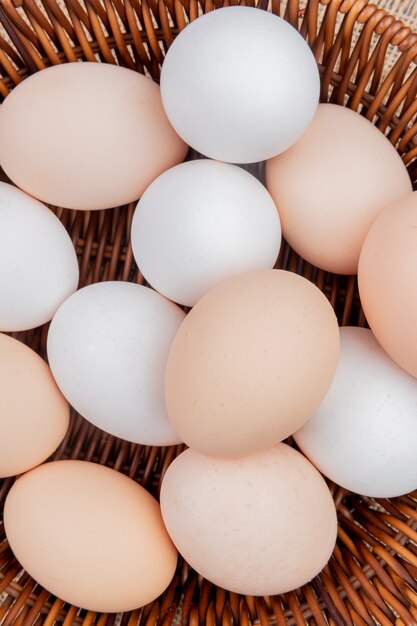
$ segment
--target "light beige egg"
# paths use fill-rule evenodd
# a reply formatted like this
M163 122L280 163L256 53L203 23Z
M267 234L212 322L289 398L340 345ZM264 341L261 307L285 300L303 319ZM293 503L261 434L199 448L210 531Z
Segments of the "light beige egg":
M150 79L134 71L109 64L84 62L62 64L45 69L29 77L12 90L0 108L0 164L13 182L26 192L47 203L73 209L105 209L137 200L148 185L165 170L183 160L188 148L172 128L163 110L159 86Z
M114 470L98 464L80 461L59 461L42 465L18 479L7 496L4 511L4 522L7 539L16 557L29 574L48 591L73 605L99 612L117 612L130 611L143 606L154 600L166 589L174 575L177 561L177 552L168 536L162 520L159 504L149 493L133 480Z
M417 208L417 191L403 199L387 207L374 223L367 236L360 257L358 277L359 290L362 304L369 325L377 340L392 359L412 376L417 377Z
M343 274L356 274L361 248L366 235L374 220L386 205L408 194L412 188L407 171L399 155L386 137L364 117L344 107L331 104L320 104L311 125L297 143L284 153L268 161L266 168L267 187L276 202L280 217L284 236L290 244L301 256L314 265L328 271Z
M67 431L69 423L69 406L56 384L48 366L40 356L24 344L4 334L0 334L0 478L20 474L45 461L56 449L62 441Z
M204 454L223 457L244 455L272 446L293 433L305 423L328 390L337 366L339 346L339 332L336 318L330 303L316 286L301 276L283 270L256 270L227 279L210 290L194 307L182 323L173 341L168 359L165 380L165 391L168 415L180 438L191 447Z
M215 584L233 592L251 595L271 595L287 592L306 583L319 573L330 557L335 544L337 528L336 512L332 497L322 477L306 458L285 444L279 444L269 450L235 460L217 459L204 456L190 449L180 455L169 467L163 481L161 493L161 510L168 531L179 551L197 572Z

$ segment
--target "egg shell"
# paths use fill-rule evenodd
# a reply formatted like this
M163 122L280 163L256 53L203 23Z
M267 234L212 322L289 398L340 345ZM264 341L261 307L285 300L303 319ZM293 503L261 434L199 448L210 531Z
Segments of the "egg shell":
M336 540L337 522L334 502L322 477L306 458L285 444L279 444L271 449L236 460L209 458L189 449L176 458L165 474L161 490L161 511L168 531L179 551L197 572L215 584L233 592L251 595L270 595L284 593L305 584L319 573L330 557Z
M256 270L226 280L209 291L190 312L175 336L169 355L165 379L165 387L168 415L174 427L185 443L201 453L216 456L239 456L269 447L289 436L303 424L322 400L332 380L338 361L339 335L336 317L327 299L317 287L301 276L281 270Z
M340 359L334 380L326 397L310 419L294 436L300 448L321 472L343 487L363 495L379 498L388 498L400 496L417 488L417 381L403 370L382 350L369 329L346 327L340 329L341 337Z
M276 15L250 7L236 6L217 9L195 19L178 35L168 50L161 72L161 93L164 107L171 122L178 133L189 145L210 158L237 163L249 163L272 157L287 148L298 139L310 123L318 104L320 84L317 64L311 50L296 29Z
M59 390L45 361L26 345L4 334L0 334L0 478L16 475L25 472L46 460L56 449L63 440L69 426L69 406Z
M67 232L57 217L44 205L10 184L0 181L0 331L18 331L30 329L42 325L50 320L62 302L78 288L79 270L75 249Z
M166 169L182 161L188 148L172 129L163 110L159 86L150 79L134 71L111 64L83 62L57 65L38 72L27 78L12 90L0 108L0 164L13 182L32 195L48 203L72 209L103 209L124 204L138 199L149 183Z
M413 376L417 378L417 292L415 288L417 277L417 193L413 192L401 200L388 206L374 223L367 236L362 250L359 264L358 281L361 301L368 322L377 340L394 361Z
M137 263L146 280L158 291L167 297L182 304L192 306L212 287L224 279L245 271L273 267L279 252L281 240L280 220L273 201L263 185L253 176L242 169L232 165L209 160L197 160L178 165L164 173L150 185L138 203L132 225L132 248Z
M299 141L286 152L269 161L266 167L266 179L267 187L275 201L280 215L284 237L301 256L314 265L328 271L343 274L357 274L360 253L365 237L373 222L386 205L410 193L412 188L408 173L398 153L385 136L364 117L347 108L332 104L320 104L311 124Z
M12 487L6 499L4 510L4 522L7 539L16 557L29 574L48 591L73 605L97 612L115 612L130 611L145 605L157 598L168 586L175 572L177 560L177 552L167 534L162 519L158 503L147 491L131 479L107 467L88 462L71 460L44 464L21 477Z
M164 399L164 372L171 342L185 315L179 307L147 287L121 281L92 284L76 292L60 308L52 321L48 335L47 346L49 363L55 378L64 395L79 413L92 423L109 433L127 440L148 445L171 445L179 443L180 439L168 419Z

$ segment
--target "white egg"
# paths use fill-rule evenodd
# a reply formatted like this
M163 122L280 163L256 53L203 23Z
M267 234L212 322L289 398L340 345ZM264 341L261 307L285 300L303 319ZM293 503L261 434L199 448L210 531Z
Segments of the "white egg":
M281 240L280 220L273 200L263 185L253 176L237 166L209 160L200 160L181 164L165 172L150 185L138 203L132 225L132 247L137 264L148 282L158 291L167 297L182 304L192 306L211 288L222 280L246 271L273 267L279 252Z
M343 487L360 494L375 497L395 497L409 492L417 488L417 381L395 364L379 345L370 330L351 327L341 328L340 361L330 390L322 403L310 419L294 436L299 447L321 472Z
M149 288L135 284L120 281L97 283L84 288L72 295L60 308L52 320L48 336L48 358L52 372L63 394L79 413L95 425L112 434L130 441L148 445L171 445L181 442L166 416L164 393L164 372L169 349L174 336L185 316L184 312L174 304Z
M75 249L67 232L57 217L43 204L15 187L0 181L0 330L8 332L25 330L37 327L49 321L63 301L78 288L79 271Z
M167 53L161 72L161 96L166 113L178 134L191 146L208 157L236 163L246 163L264 160L284 151L300 137L313 118L319 99L319 75L316 61L310 49L296 29L274 14L250 7L234 6L211 11L190 23L176 38Z

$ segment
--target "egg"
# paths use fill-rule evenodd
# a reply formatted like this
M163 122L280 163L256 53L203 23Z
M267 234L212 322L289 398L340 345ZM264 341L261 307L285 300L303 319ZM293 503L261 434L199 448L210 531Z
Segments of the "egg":
M300 448L321 472L345 488L363 495L379 498L390 498L405 494L417 488L417 381L395 364L379 345L369 329L347 327L341 329L340 359L334 380L327 395L312 417L294 436Z
M50 320L62 302L77 289L79 277L79 271L75 249L67 232L57 217L43 204L9 184L0 181L0 331L18 331L30 329L42 325Z
M208 292L193 308L180 327L170 348L165 377L165 390L168 415L180 438L192 448L204 454L222 457L233 457L258 451L276 444L300 428L322 400L332 380L338 361L339 335L336 317L327 299L317 287L301 276L281 270L256 270L225 280Z
M118 612L135 610L154 600L166 589L174 575L177 561L177 553L165 530L158 503L145 489L131 479L107 467L88 462L72 460L44 464L19 478L7 496L4 509L4 523L7 539L16 557L29 574L50 593L75 606L98 612Z
M251 174L233 165L209 160L197 160L178 165L164 173L150 185L138 203L132 225L132 247L137 264L147 281L158 291L167 297L184 305L193 306L207 291L221 280L245 271L273 267L279 252L281 240L280 220L273 201L263 185Z
M128 203L138 199L149 183L166 169L182 161L188 148L172 129L163 110L159 86L150 79L134 71L111 64L83 62L51 66L28 77L12 90L0 108L0 164L11 180L25 191L45 202L72 209L103 209Z
M90 422L109 433L132 442L150 445L171 445L179 443L180 439L168 419L164 399L164 373L170 345L185 315L181 309L149 288L121 281L97 283L84 288L72 295L60 308L51 323L47 343L48 358L52 372L62 392L76 410Z
M317 64L311 50L295 28L274 14L251 7L235 6L213 10L192 21L175 39L168 51L161 71L161 92L163 104L168 117L178 133L189 145L210 158L237 163L249 163L269 158L285 150L299 138L311 121L318 104L320 84Z
M56 449L63 440L69 425L69 406L59 390L45 361L26 345L4 334L0 334L0 478L21 474L45 461Z
M377 340L394 361L413 376L417 378L417 325L417 293L415 287L417 279L417 191L403 199L387 207L374 223L367 236L360 257L358 279L361 302L368 322Z
M386 205L407 195L413 189L407 171L399 155L385 136L364 117L344 107L332 104L320 104L312 123L298 142L286 152L269 161L266 166L266 185L276 203L281 219L284 237L301 256L314 265L327 271L342 274L357 274L360 253L365 237L373 222Z
M236 593L251 595L273 595L287 592L306 583L319 573L331 556L336 541L337 521L333 499L322 477L306 458L285 444L279 444L272 448L237 460L207 457L189 449L176 458L165 473L161 490L161 508L164 521L171 538L181 554L199 574L219 586Z

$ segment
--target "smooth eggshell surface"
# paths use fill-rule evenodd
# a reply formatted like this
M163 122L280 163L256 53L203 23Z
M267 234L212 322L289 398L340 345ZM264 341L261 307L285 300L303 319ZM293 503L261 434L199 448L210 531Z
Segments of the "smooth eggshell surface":
M4 515L5 530L10 546L19 562L40 585L63 600L77 606L97 612L118 612L134 610L152 601L162 593L170 583L176 569L177 553L165 530L158 504L154 498L133 480L105 466L81 461L59 461L42 465L21 477L12 487L5 502Z
M78 288L79 271L75 249L67 232L57 217L44 205L15 187L0 181L0 331L17 331L31 329L44 324L50 320L62 302Z
M158 85L137 72L111 64L82 62L57 65L33 74L15 87L5 100L0 109L0 164L13 182L32 195L48 203L72 209L104 209L137 200L149 183L165 170L183 160L188 148L171 127L163 109Z
M194 20L178 35L168 50L161 72L161 93L164 107L171 122L179 134L189 145L210 158L237 163L249 163L272 157L287 148L298 139L310 123L318 104L320 83L317 64L311 50L295 28L274 14L249 7L240 6L217 9Z
M171 348L167 365L165 385L168 414L179 435L187 445L204 454L216 456L234 456L246 454L274 445L301 427L321 401L331 382L337 365L339 342L339 333L335 314L323 293L309 281L293 273L280 270L256 270L224 281L207 293L190 312L178 331Z
M337 528L336 512L332 497L321 475L301 454L284 444L279 444L271 449L236 460L217 459L203 456L193 450L187 450L174 460L164 476L161 492L161 511L168 531L179 551L195 570L210 581L233 592L250 595L271 595L287 592L309 582L324 566L330 557L335 544Z
M412 376L417 377L417 261L417 191L402 200L392 204L378 217L368 234L361 253L358 276L360 297L367 320L377 340L391 357L395 361Z
M369 329L346 327L341 329L340 359L334 380L326 397L309 421L293 436L301 449L321 472L346 489L371 497L386 498L400 496L417 488L417 381L395 364L379 345Z
M167 297L182 304L192 306L211 288L223 279L248 270L274 267L279 251L281 240L280 220L274 203L264 186L253 176L242 169L232 165L208 160L196 160L179 165L167 171L151 184L139 201L132 223L132 246L136 261L147 281L158 291Z
M148 445L170 445L180 443L179 439L167 417L164 398L164 373L170 345L185 315L180 308L151 289L136 284L119 281L93 284L78 291L61 306L51 323L47 345L49 362L54 376L60 388L69 401L80 414L95 425L109 433L127 440Z
M69 406L59 390L45 361L26 345L4 334L0 334L0 478L20 474L45 461L57 448L65 436L69 423Z
M344 107L331 104L320 104L312 123L299 141L286 152L268 162L266 168L267 187L275 201L281 218L284 237L301 256L314 265L328 271L343 274L356 274L362 244L374 220L387 204L407 195L412 189L410 178L400 156L384 135L364 117Z

